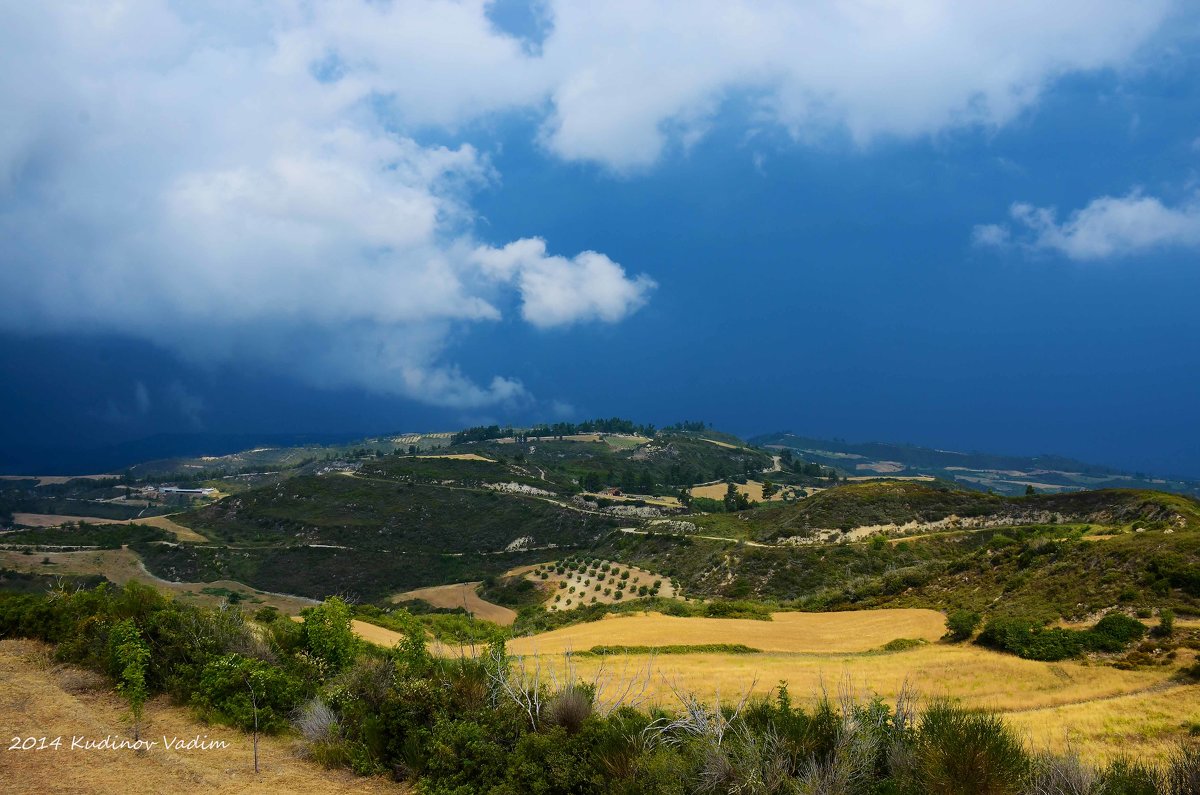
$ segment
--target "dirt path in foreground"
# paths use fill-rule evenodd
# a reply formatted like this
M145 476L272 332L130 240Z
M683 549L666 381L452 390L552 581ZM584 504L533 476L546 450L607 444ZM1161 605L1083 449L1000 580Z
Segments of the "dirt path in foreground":
M185 709L170 705L163 696L146 704L140 737L158 744L147 750L71 750L72 738L100 741L132 739L126 705L117 697L106 680L89 671L50 663L51 646L24 640L4 640L0 644L0 779L5 792L52 793L214 793L232 795L243 793L406 793L408 788L380 778L360 778L345 770L327 770L296 756L296 740L288 737L261 737L259 746L260 774L254 774L251 736L230 728L200 723ZM59 750L7 750L14 737L63 738ZM188 742L196 738L225 744L207 749L165 749L164 737Z

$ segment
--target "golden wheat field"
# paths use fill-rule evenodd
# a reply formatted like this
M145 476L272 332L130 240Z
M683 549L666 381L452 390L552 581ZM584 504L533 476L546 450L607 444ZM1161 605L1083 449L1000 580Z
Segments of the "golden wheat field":
M749 480L744 484L735 484L736 489L753 501L758 502L782 500L784 490L791 492L796 491L790 487L783 487L769 498L763 498L763 483L753 480ZM719 500L724 499L728 485L724 482L717 483L695 486L690 489L691 496Z
M1063 750L1070 746L1097 764L1123 753L1163 761L1172 743L1187 735L1188 726L1200 721L1200 687L1175 680L1177 668L1193 659L1182 654L1176 665L1154 669L1126 670L1081 662L1039 663L969 644L955 645L934 642L899 652L846 652L847 646L871 647L895 638L914 638L923 618L914 617L916 626L893 621L895 632L886 630L887 623L855 625L871 615L867 612L828 615L846 617L843 636L828 626L825 633L795 633L790 640L769 640L771 622L712 620L648 615L633 631L607 632L606 623L619 625L616 619L556 631L510 642L510 652L531 654L525 664L556 669L560 681L571 667L581 679L644 680L648 701L669 708L679 702L676 693L694 693L707 700L737 701L746 691L766 696L783 681L799 701L826 692L834 695L847 688L864 699L876 694L890 702L907 687L924 699L947 697L973 707L1000 712L1025 736L1031 747ZM805 651L752 654L712 653L660 654L614 654L610 656L563 656L566 648L582 652L595 645L641 645L698 644L702 642L742 642L746 645L776 647L790 644ZM729 626L734 623L763 624L759 635L742 635ZM698 628L687 629L678 622L702 622ZM725 622L726 630L707 628ZM924 624L930 635L935 633L931 623Z
M200 723L185 709L171 706L163 696L147 703L140 737L160 743L147 751L70 749L73 737L99 741L110 735L115 739L133 739L127 708L103 678L85 670L51 664L52 647L32 641L4 640L0 642L0 718L5 736L0 751L0 790L15 793L246 793L401 793L407 789L379 778L361 778L346 770L329 770L298 757L294 739L263 736L259 744L260 774L254 774L251 736L238 730ZM48 742L61 735L63 742L58 750L7 750L13 737L47 737ZM163 739L224 741L226 747L165 750Z
M655 613L609 617L599 621L571 626L511 642L510 651L522 654L552 654L567 651L583 651L597 645L653 646L658 645L741 644L763 651L825 653L869 651L899 638L934 641L944 633L945 617L937 611L918 609L896 609L834 613L775 613L772 621L743 619L688 618L667 616Z
M607 619L508 642L508 652L523 657L525 666L554 669L557 682L576 676L585 681L608 680L610 692L633 680L649 702L669 709L678 704L678 693L694 694L708 701L735 702L748 692L765 697L784 681L797 701L811 701L824 692L835 698L847 690L861 700L877 695L892 703L903 689L923 700L948 697L971 707L997 711L1021 733L1031 748L1065 751L1069 746L1097 765L1125 753L1160 762L1191 725L1200 722L1200 685L1181 683L1173 674L1194 660L1194 653L1182 654L1173 666L1125 671L1109 666L1075 661L1048 663L1026 660L967 644L927 643L901 652L870 651L896 637L916 638L941 632L921 609L824 614L778 614L773 622L668 617L655 614ZM806 649L755 654L707 653L684 654L566 655L565 651L585 651L595 645L678 645L739 642L756 647ZM371 642L391 647L400 639L397 633L355 621L355 632ZM456 656L471 650L437 645L437 654ZM746 624L759 625L757 634L739 634L733 630ZM826 618L809 626L801 618ZM849 653L850 645L869 650Z

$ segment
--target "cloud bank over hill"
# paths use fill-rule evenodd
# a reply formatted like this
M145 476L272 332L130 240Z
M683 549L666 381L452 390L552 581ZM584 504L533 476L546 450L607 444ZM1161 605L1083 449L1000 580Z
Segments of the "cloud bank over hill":
M458 330L498 323L513 306L523 322L548 332L590 323L618 323L647 303L657 285L642 263L618 263L598 251L556 253L530 229L524 238L492 245L476 233L472 196L500 180L487 155L490 120L510 114L534 114L549 158L595 163L617 174L645 171L669 151L700 139L730 96L753 97L751 124L780 126L802 143L841 134L864 146L882 137L927 135L962 126L1002 126L1033 105L1047 84L1070 72L1124 66L1163 23L1170 9L1166 2L840 3L821 6L778 2L544 3L545 37L534 43L502 30L480 0L185 5L137 0L132 2L12 3L0 12L0 313L0 325L11 331L103 331L133 335L199 361L234 361L293 375L320 386L356 386L463 409L529 399L521 382L500 372L477 381L456 368L450 348Z

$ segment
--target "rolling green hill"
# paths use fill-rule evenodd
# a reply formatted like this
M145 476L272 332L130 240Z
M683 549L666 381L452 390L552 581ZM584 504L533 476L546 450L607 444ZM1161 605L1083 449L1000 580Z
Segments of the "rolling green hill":
M823 489L787 503L769 503L736 513L707 513L668 507L631 511L629 502L598 509L602 501L580 499L581 492L617 487L628 494L673 495L692 483L723 479L805 478L802 463L776 471L771 453L730 436L701 428L661 430L650 436L606 432L532 437L497 429L419 439L407 447L392 439L390 452L363 447L340 459L307 461L255 487L233 479L224 499L172 517L210 541L176 544L160 532L110 526L85 534L78 530L36 531L10 535L11 543L130 545L158 577L184 581L238 580L259 589L313 597L341 594L371 602L411 588L490 578L511 568L583 551L667 574L687 597L749 599L812 609L891 605L976 609L1049 619L1080 616L1116 604L1166 606L1200 613L1195 577L1200 503L1189 497L1142 489L1111 489L1007 497L936 480L815 481ZM44 492L23 481L12 487L28 498Z

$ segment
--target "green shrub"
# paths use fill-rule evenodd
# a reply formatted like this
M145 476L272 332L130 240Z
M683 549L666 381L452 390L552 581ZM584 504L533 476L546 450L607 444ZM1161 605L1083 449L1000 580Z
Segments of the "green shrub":
M1144 635L1147 627L1122 613L1109 613L1090 629L1081 631L1059 628L1043 628L1026 619L1000 617L989 620L976 642L982 645L1011 653L1026 659L1045 661L1057 661L1081 655L1084 651L1119 652Z
M920 717L913 753L913 772L921 791L930 795L960 795L965 792L980 795L1005 795L1020 792L1021 781L1029 766L1029 760L1016 733L994 714L973 712L944 701L933 703Z
M1168 638L1173 636L1175 627L1174 621L1175 617L1174 611L1169 608L1162 608L1159 613L1159 624L1153 629L1152 633L1155 637L1162 638Z
M956 610L949 613L946 621L947 635L953 641L960 642L969 639L981 622L981 616L976 612L964 610Z
M352 615L349 606L338 597L331 597L317 607L303 610L303 632L305 644L311 654L327 667L329 673L335 673L347 665L355 656L359 643L351 628Z
M1118 757L1110 762L1101 775L1098 789L1099 793L1118 795L1161 795L1162 791L1159 786L1158 776L1155 770L1145 763L1125 757Z
M281 731L288 726L288 717L307 694L307 689L301 680L266 662L236 654L227 654L209 663L203 670L191 702L209 718L248 731L256 729L269 733Z
M1113 612L1104 616L1087 632L1085 641L1088 647L1095 651L1112 652L1120 652L1131 643L1140 639L1145 635L1147 628L1142 623L1121 613Z

